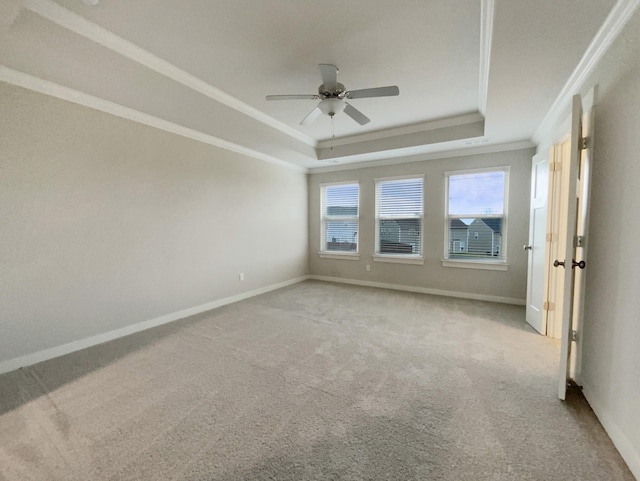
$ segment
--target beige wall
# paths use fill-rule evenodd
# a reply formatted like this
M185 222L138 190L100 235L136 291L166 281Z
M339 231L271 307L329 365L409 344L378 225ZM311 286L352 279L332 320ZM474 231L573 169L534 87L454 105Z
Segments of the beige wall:
M590 224L588 238L588 264L586 272L586 300L583 328L581 373L578 382L584 386L584 393L636 477L640 478L640 245L640 125L640 14L639 10L601 62L585 88L598 85L595 113L595 131Z
M521 247L527 243L531 160L533 149L522 150L366 168L325 173L317 173L309 175L309 214L310 274L315 275L449 291L496 297L525 300L526 292L526 281L527 257ZM481 168L494 166L510 166L509 210L507 223L509 268L507 272L445 267L441 264L444 248L445 183L444 173L451 170ZM425 265L413 265L373 262L375 222L374 195L374 178L409 175L424 175L425 215L424 244ZM351 180L360 182L360 210L359 249L361 256L358 261L320 258L320 183ZM368 263L372 270L368 273L365 268Z
M256 160L46 96L0 83L0 362L18 357L305 275L307 271L307 174ZM247 276L244 282L237 280L241 271Z

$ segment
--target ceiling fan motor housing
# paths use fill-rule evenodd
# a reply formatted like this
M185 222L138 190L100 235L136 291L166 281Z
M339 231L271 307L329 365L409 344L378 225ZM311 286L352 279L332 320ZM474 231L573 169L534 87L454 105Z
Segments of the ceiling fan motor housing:
M329 99L332 98L340 98L340 99L344 97L345 90L345 86L340 83L336 83L335 89L331 90L327 89L324 84L320 85L318 92L321 98Z

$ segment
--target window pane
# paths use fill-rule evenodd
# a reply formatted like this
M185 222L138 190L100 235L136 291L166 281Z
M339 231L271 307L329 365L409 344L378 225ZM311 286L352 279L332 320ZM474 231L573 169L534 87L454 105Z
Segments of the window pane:
M326 245L326 250L331 251L344 251L353 252L357 251L357 234L358 226L357 221L326 221L326 237L325 241Z
M343 185L329 186L325 187L325 202L326 210L325 214L330 216L335 215L358 216L358 194L359 188L358 184L349 184L347 185Z
M466 219L450 219L449 224L449 258L455 259L474 258L480 258L503 259L502 248L503 218L470 218Z
M504 214L505 171L500 171L456 175L450 175L449 180L449 198L448 211L449 215L500 215Z
M423 178L411 179L380 181L376 184L376 208L378 236L378 241L376 252L381 254L416 255L421 255L422 245L423 184Z
M357 252L359 197L359 184L350 184L330 185L323 187L323 229L322 250L329 251Z
M384 181L379 183L379 209L378 213L380 217L395 216L421 216L423 211L423 179L407 179L409 180L389 181Z
M385 220L381 219L379 222L379 253L408 254L412 254L417 255L421 254L421 225L422 223L420 219L401 219Z

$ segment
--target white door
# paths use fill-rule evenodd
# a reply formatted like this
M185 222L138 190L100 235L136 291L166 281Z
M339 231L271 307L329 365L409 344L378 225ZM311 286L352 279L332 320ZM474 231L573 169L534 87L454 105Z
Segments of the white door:
M523 247L528 254L528 271L526 305L526 321L541 334L546 334L547 328L546 311L543 307L547 298L545 277L547 273L546 246L547 220L547 207L549 180L549 155L536 154L532 160L530 216L529 243Z
M591 147L584 149L583 139L588 139L588 134L593 137L591 133L583 129L582 98L577 94L573 99L571 130L571 151L565 179L568 179L563 190L564 202L564 221L560 228L560 237L564 242L564 259L557 259L555 263L556 269L562 269L559 293L562 297L562 318L561 349L558 397L565 400L567 383L570 378L570 359L573 342L572 333L579 320L574 318L574 314L581 315L581 305L583 301L584 277L582 273L578 275L579 280L576 284L576 270L585 269L586 245L584 241L588 224L589 186L588 175L591 159ZM592 128L592 105L588 105L585 127ZM578 234L582 238L583 242L578 242ZM584 213L578 214L579 207ZM591 94L591 104L593 99Z
M582 104L584 112L582 118L582 136L587 139L587 143L584 147L581 154L579 173L577 217L577 233L575 253L575 259L579 264L574 270L575 281L574 298L574 309L572 329L578 333L577 337L573 342L571 352L569 369L570 377L579 384L582 344L581 339L582 323L585 298L588 239L590 200L591 174L593 152L594 126L593 107L595 99L595 90L591 90L582 100Z

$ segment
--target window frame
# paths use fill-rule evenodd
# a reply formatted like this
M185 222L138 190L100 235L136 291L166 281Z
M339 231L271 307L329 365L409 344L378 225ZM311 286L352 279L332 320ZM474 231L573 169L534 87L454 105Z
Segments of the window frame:
M374 239L374 251L373 260L377 262L424 265L424 231L425 193L424 186L425 174L412 174L399 176L376 178L374 180L374 228L375 232ZM419 216L403 216L402 219L411 218L415 218L420 220L420 254L382 253L379 252L380 246L380 234L379 223L381 219L379 212L380 204L380 193L379 184L386 182L401 181L404 180L420 180L422 183L422 214Z
M342 181L323 183L319 184L320 190L320 250L318 253L321 258L335 259L358 260L360 256L360 209L361 193L360 182L357 180L351 180L349 181ZM341 186L354 185L358 187L358 193L357 216L326 216L326 189L329 187ZM357 236L355 251L339 251L327 250L326 238L327 224L329 220L355 220Z
M507 271L509 266L507 254L508 237L509 195L510 166L496 166L490 167L449 171L444 172L445 196L444 201L444 248L442 261L442 266L447 267L492 270ZM504 255L503 259L483 258L457 259L449 258L449 249L450 223L452 219L471 218L477 217L477 214L449 215L449 180L451 176L487 173L492 172L504 172L505 176L504 181L504 190L503 215L487 215L482 217L493 218L502 218L502 228L500 248L500 253Z

